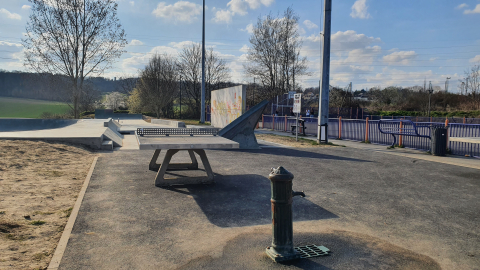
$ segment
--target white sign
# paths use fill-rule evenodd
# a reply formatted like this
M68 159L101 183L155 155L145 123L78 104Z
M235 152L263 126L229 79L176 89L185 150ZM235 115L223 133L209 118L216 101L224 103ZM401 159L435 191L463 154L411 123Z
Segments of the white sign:
M288 97L289 99L294 98L294 96L296 93L296 91L289 91L288 93Z
M294 99L293 112L296 113L301 113L301 94L294 94Z

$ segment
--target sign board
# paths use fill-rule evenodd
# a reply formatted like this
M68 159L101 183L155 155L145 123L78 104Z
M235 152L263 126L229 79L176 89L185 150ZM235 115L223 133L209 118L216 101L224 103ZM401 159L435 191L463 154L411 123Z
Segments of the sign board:
M288 98L290 99L294 98L294 96L296 93L296 91L289 91L288 94Z
M301 94L294 94L294 99L293 112L296 113L301 113Z

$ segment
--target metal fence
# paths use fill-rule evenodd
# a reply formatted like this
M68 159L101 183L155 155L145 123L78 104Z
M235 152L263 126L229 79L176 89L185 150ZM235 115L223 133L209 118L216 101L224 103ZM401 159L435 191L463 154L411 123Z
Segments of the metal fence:
M379 131L378 126L379 120L344 119L340 118L329 118L328 135L329 138L338 138L355 141L368 141L371 143L385 145L391 145L393 141L392 135L384 134ZM291 126L295 124L295 118L286 116L280 116L262 115L263 128L272 129L278 131L291 132ZM480 137L480 124L448 123L448 137ZM453 155L467 155L480 157L480 144L457 142L453 142L449 141L447 146ZM430 150L431 141L427 138L403 135L397 136L397 143L405 147L427 151ZM305 122L305 134L310 135L317 136L318 119L314 117L302 117ZM445 122L416 122L417 131L421 135L426 135L430 136L430 125L445 125Z

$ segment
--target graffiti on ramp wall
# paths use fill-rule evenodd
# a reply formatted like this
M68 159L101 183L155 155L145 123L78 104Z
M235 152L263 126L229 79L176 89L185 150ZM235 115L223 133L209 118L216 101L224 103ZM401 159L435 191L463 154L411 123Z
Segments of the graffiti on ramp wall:
M215 127L223 128L230 123L240 116L245 112L246 103L245 99L246 93L246 86L243 85L212 91L211 96L211 125Z

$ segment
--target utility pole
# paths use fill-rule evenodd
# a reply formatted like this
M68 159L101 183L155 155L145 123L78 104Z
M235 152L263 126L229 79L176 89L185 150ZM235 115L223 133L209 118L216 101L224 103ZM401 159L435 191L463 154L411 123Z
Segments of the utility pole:
M449 80L452 78L450 77L446 77L445 88L445 92L448 92Z
M202 40L202 79L201 100L201 116L200 123L204 123L205 121L205 0L203 0L203 19Z
M331 32L331 20L332 0L325 0L324 11L324 26L322 48L323 46L322 59L322 70L321 87L320 91L321 95L319 98L319 110L317 140L318 143L323 142L328 143L328 128L329 106L329 85L330 63L330 54Z

